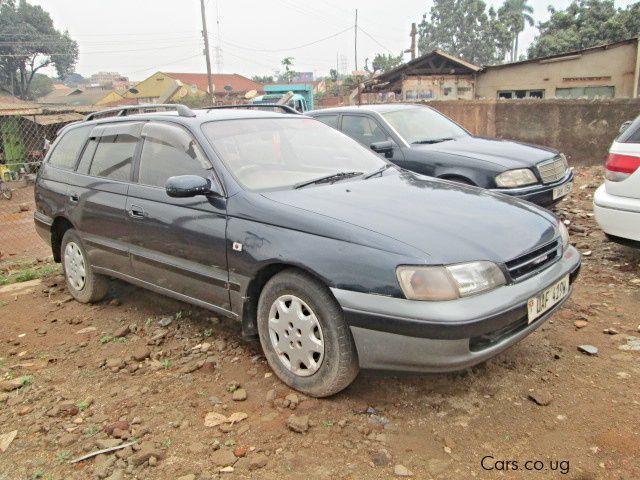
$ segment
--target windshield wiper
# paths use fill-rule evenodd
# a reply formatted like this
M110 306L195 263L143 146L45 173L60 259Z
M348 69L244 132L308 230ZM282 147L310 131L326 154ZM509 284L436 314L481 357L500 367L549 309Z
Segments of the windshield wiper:
M445 137L441 138L431 139L420 140L412 142L412 144L433 144L448 141L454 140L453 138L449 137Z
M393 165L391 164L385 164L385 165L375 171L363 176L363 179L368 179L376 175L380 174Z
M345 172L340 172L328 175L311 180L299 183L293 186L294 189L298 189L312 184L329 183L361 175L363 174L363 172L355 171L349 171Z

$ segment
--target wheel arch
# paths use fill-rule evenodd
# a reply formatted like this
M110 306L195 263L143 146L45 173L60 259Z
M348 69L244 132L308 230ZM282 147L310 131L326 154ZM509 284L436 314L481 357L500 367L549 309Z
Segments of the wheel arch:
M243 337L248 338L255 338L257 335L257 307L261 292L268 281L276 275L285 270L296 270L305 274L313 278L329 289L327 281L320 276L309 269L293 263L279 262L274 262L262 266L256 273L247 285L243 299L241 320Z
M66 217L62 216L57 216L54 220L51 226L51 245L53 257L55 262L61 262L61 250L62 240L66 231L75 227Z
M472 179L462 174L456 173L446 173L438 176L438 178L451 181L463 183L465 184L477 186L477 183Z

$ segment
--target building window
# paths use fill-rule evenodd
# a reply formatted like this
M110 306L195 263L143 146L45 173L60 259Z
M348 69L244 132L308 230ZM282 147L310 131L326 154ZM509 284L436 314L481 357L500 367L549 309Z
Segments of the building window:
M615 95L615 86L592 86L590 87L580 87L556 88L556 97L561 98L613 98Z
M498 91L498 99L516 99L539 98L544 98L545 91L542 89L535 89L531 90L510 90Z

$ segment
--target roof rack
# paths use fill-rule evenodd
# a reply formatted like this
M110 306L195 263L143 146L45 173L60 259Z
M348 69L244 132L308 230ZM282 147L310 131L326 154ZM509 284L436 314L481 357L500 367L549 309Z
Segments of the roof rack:
M88 121L96 119L97 117L120 116L126 116L131 114L131 112L138 113L143 113L147 110L154 111L159 108L176 110L179 116L186 117L194 117L197 115L188 107L181 104L144 104L142 105L137 105L123 106L90 113L84 119L84 121Z
M268 108L278 108L282 109L285 113L302 114L296 110L288 105L272 103L257 103L255 104L248 104L226 105L218 105L214 106L204 107L203 108L208 111L214 109L231 109L238 108L236 109Z

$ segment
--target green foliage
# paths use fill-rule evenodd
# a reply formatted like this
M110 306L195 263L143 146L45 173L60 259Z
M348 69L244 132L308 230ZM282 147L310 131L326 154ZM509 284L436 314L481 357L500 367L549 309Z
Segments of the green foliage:
M251 77L253 81L260 83L273 83L275 82L274 77L275 76L269 75L255 75Z
M385 54L379 53L373 58L372 65L373 71L385 72L394 68L398 66L403 63L403 54L401 53L397 55L389 54Z
M630 5L624 9L616 8L613 0L574 0L565 10L557 10L550 6L549 10L551 14L549 20L538 25L540 33L528 50L528 58L533 58L563 53L632 38L640 34L640 2Z
M169 369L172 365L172 363L170 359L166 358L160 361L161 365L164 369Z
M3 43L0 48L0 89L24 99L28 99L32 96L31 91L32 83L38 70L50 66L54 66L59 77L63 77L73 71L78 55L78 47L76 42L70 38L69 34L55 29L49 14L39 6L31 5L25 0L5 0L0 3L0 34Z
M286 57L282 60L281 64L284 66L285 70L280 76L283 81L289 83L297 76L297 72L293 71L293 63L294 57Z
M60 266L52 262L22 262L13 264L3 268L0 272L0 286L15 283L27 281L47 277L53 274L60 273Z
M30 98L37 99L44 96L53 91L53 80L45 74L36 73L33 78L31 83L30 92Z
M518 46L519 34L524 30L526 25L533 26L534 20L532 16L534 10L531 6L527 4L527 0L505 0L504 4L499 8L497 13L498 17L498 23L506 28L508 32L508 38L511 44L510 53L510 60L515 62L518 58Z
M427 53L436 49L441 49L476 65L483 65L492 64L500 61L504 58L503 41L502 36L504 29L498 24L499 20L492 8L488 13L484 0L435 0L429 14L424 14L422 22L418 26L419 39L418 46L421 54Z
M56 459L60 464L63 463L68 460L71 456L71 452L67 451L61 451L63 452L58 452L56 455Z

